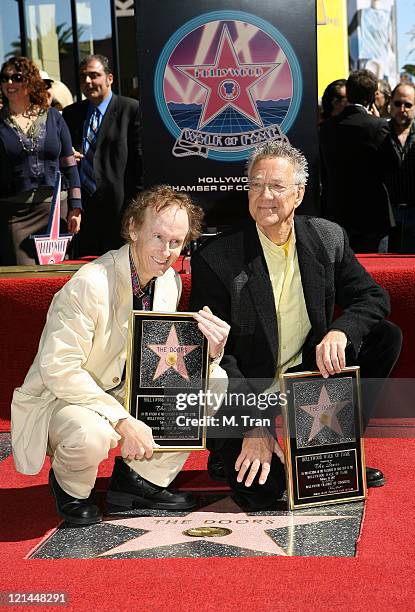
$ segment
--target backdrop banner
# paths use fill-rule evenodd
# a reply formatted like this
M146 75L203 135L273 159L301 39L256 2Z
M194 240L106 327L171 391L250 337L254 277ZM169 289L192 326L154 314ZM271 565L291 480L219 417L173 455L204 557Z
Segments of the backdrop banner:
M304 152L310 164L310 181L299 213L316 213L316 175L318 150L317 135L316 5L315 0L265 0L253 4L248 0L164 0L156 12L153 0L136 0L136 11L145 187L160 183L169 184L176 190L190 193L203 207L207 214L207 225L216 229L231 224L247 215L247 182L245 167L247 158L254 147L269 140L281 139L289 141Z

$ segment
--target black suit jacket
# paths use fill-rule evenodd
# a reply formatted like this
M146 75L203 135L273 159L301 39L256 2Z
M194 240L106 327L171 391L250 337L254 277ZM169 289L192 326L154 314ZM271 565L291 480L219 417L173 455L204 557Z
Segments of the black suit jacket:
M362 106L349 105L340 114L325 121L320 125L320 138L322 194L323 213L350 231L354 229L356 233L369 231L387 234L390 226L388 203L388 193L383 180L392 157L392 151L387 121L369 114Z
M221 364L228 374L230 391L265 390L275 376L278 351L278 330L274 299L270 278L255 224L250 221L239 229L224 233L202 245L194 254L192 260L192 288L189 307L193 311L208 305L214 314L228 322L231 327ZM311 330L303 348L303 362L314 356L315 347L331 328L345 332L357 356L363 339L373 326L389 313L389 300L386 293L361 266L350 247L344 230L332 222L312 217L300 216L295 218L296 245L305 301L311 325ZM342 309L342 313L333 321L335 303Z
M131 198L136 195L142 184L142 174L140 148L139 124L139 104L137 100L120 96L114 93L101 123L97 139L96 152L94 158L94 171L97 188L97 195L102 205L102 212L107 214L106 223L110 224L115 218L119 219L120 214ZM63 112L63 116L70 130L73 145L77 151L82 151L82 143L84 131L84 125L87 114L89 101L85 100L66 107Z

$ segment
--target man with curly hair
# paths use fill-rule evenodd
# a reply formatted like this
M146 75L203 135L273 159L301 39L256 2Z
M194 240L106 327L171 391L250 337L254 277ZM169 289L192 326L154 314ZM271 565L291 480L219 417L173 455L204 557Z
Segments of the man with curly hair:
M46 452L51 458L50 483L59 515L71 524L88 525L102 520L102 513L91 497L100 462L107 458L109 449L120 445L122 458L117 457L107 497L111 504L126 508L141 507L165 510L188 510L196 504L190 494L169 491L168 487L186 460L188 452L159 452L153 455L155 444L150 427L128 414L123 407L128 320L131 309L175 312L181 293L181 279L172 267L186 243L197 238L200 232L203 211L184 194L177 194L167 187L155 187L139 195L125 212L123 224L123 233L128 242L118 250L112 251L82 267L56 295L51 305L36 357L21 387L15 390L12 405L12 440L14 460L18 471L27 474L36 474L42 468ZM200 329L209 341L212 379L224 383L226 376L219 363L230 327L211 313L206 307L194 315Z

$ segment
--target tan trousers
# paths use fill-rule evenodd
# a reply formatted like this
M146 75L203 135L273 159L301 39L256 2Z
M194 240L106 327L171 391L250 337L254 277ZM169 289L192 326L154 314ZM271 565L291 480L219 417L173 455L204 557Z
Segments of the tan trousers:
M57 480L62 489L75 498L82 499L88 498L95 483L100 462L107 458L109 449L117 446L120 436L106 419L94 411L83 406L65 404L57 406L53 412L49 427L49 439L48 452L51 456L52 466ZM183 452L171 452L167 453L155 453L151 459L133 460L127 463L138 474L153 483L163 487L168 486L181 469L187 458L189 453Z

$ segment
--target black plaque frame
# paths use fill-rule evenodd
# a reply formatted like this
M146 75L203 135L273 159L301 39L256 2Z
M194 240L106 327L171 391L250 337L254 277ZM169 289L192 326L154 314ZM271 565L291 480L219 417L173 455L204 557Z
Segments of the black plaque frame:
M287 373L281 376L281 392L286 394L287 404L282 406L285 463L288 503L290 509L333 504L366 499L367 492L360 389L360 367L347 367L334 377L324 379L319 372L305 372ZM319 425L318 440L313 443L317 435L305 441L302 435L309 427L311 431L313 426L309 420L314 418L303 410L304 404L299 404L299 397L310 392L311 402L320 403L315 393L324 386L328 394L332 386L332 396L325 414L330 413L331 407L342 400L343 408L346 412L345 421L350 431L342 436L328 425ZM343 394L350 387L350 396L333 397L333 388L343 386ZM300 424L302 415L299 410L303 411L305 415L306 426ZM299 385L309 385L308 389Z
M176 401L178 393L189 394L197 394L201 391L204 399L208 383L209 363L209 347L207 339L199 330L191 312L172 313L132 310L129 320L126 372L126 385L125 408L133 416L152 427L154 440L160 446L154 452L202 450L206 449L206 406L204 400L193 406L188 404L182 411L178 410ZM186 363L186 372L189 376L188 381L171 365L166 361L169 352L157 354L149 346L148 337L156 338L151 345L166 343L169 331L174 326L180 345L188 344L198 347L182 358L191 357L192 364L189 371ZM156 369L164 356L167 366L164 373L157 376L158 382L150 373L157 374ZM176 417L181 417L180 423L187 418L196 420L197 424L174 425ZM166 426L166 414L169 420ZM164 428L164 435L160 434ZM166 432L170 425L170 431Z

